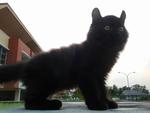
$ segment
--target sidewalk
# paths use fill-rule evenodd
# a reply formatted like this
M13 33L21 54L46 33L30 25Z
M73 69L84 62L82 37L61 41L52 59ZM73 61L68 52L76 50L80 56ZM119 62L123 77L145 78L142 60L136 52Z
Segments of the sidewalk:
M118 102L119 106L119 108L117 109L108 110L104 111L98 111L88 110L84 104L83 102L65 102L64 104L63 102L63 106L62 110L46 110L42 111L38 110L26 110L23 108L14 109L10 110L1 110L0 113L150 113L150 101L149 103L147 102Z

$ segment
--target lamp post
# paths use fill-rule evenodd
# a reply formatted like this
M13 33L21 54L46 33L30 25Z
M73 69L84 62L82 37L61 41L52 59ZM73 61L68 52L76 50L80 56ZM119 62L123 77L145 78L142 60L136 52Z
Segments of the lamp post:
M121 72L117 72L124 75L127 77L127 87L129 88L130 87L129 82L129 75L136 73L134 72L127 73Z

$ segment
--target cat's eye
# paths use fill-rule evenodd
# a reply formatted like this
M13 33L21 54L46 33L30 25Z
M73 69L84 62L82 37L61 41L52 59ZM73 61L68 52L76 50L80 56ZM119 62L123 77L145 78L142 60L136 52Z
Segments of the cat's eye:
M125 28L121 27L120 26L119 31L123 31L124 29Z
M110 29L110 26L106 26L103 28L107 31L111 30Z

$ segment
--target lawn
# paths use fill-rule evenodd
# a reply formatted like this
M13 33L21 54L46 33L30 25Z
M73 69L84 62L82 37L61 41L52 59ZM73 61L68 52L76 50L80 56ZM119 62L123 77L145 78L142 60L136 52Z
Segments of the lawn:
M8 109L19 108L23 108L24 105L23 102L17 102L7 101L3 101L5 102L0 102L0 110Z

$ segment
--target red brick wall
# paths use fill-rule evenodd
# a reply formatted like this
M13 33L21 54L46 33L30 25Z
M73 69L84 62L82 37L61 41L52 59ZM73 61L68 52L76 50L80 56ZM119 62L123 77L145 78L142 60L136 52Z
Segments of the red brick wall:
M18 39L13 37L14 38L10 38L9 41L9 47L8 45L9 49L7 56L7 60L6 63L8 64L12 64L16 62L17 60L18 46Z
M30 56L30 50L32 50L19 39L18 40L18 50L17 57L18 55L17 60L17 61L21 61L22 59L22 52L24 52Z
M30 48L19 39L14 37L13 37L9 39L9 50L7 58L7 64L12 64L18 62L16 61L21 61L22 57L22 53L23 51L29 55L29 56L33 56L34 54ZM10 82L6 84L4 84L4 88L9 88L7 89L14 88L18 88L19 83L18 81L16 82Z

